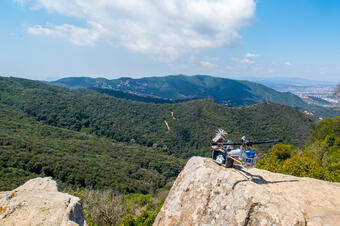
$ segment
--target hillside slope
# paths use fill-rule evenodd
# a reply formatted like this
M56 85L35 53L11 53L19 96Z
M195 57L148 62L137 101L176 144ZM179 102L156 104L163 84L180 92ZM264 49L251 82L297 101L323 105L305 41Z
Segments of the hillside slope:
M230 133L233 140L239 140L244 134L250 139L265 139L282 138L285 142L302 145L309 136L315 126L313 119L288 106L271 103L263 103L251 106L228 108L222 105L218 105L210 100L198 100L172 104L160 104L140 102L117 98L102 94L95 93L87 90L71 90L29 80L10 78L0 78L0 102L29 115L40 121L50 125L93 134L110 138L116 142L133 142L155 148L156 150L182 158L186 158L196 155L210 156L210 141L217 128L223 128Z
M227 169L216 164L212 160L193 156L188 162L176 180L164 204L155 221L153 226L160 225L338 225L340 220L340 184L327 182L309 178L303 178L274 173L257 169L231 168Z
M113 143L110 139L51 126L38 122L25 114L15 110L8 106L0 104L0 190L8 190L13 189L27 180L39 176L50 176L63 183L64 186L77 188L86 187L94 189L105 189L109 188L123 193L130 192L151 193L160 188L177 176L184 164L183 160L172 157L153 149L134 144Z

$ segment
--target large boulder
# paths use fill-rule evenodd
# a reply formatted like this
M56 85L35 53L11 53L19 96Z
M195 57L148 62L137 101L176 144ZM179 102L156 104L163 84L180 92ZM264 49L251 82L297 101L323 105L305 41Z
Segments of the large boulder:
M340 225L340 184L323 181L310 178L302 178L270 172L254 168L248 169L235 166L235 168L225 168L218 165L210 159L198 157L192 157L176 180L164 204L153 225L333 225Z
M56 225L60 226L87 225L82 210L81 203L79 198L65 193L58 192L56 182L49 177L44 178L37 178L29 180L23 185L9 192L0 192L0 225L26 226L27 225Z

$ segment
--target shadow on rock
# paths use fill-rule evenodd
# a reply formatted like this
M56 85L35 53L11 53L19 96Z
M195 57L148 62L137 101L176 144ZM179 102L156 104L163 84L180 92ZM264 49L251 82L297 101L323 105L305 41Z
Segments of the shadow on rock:
M232 187L233 191L237 185L242 182L252 181L250 182L252 182L260 185L265 184L286 183L284 182L297 182L300 180L291 180L273 181L269 181L265 180L262 176L258 175L254 175L248 172L243 170L241 166L235 165L234 164L234 168L240 172L243 176L248 177L248 178L244 180L240 180L234 183L234 184Z

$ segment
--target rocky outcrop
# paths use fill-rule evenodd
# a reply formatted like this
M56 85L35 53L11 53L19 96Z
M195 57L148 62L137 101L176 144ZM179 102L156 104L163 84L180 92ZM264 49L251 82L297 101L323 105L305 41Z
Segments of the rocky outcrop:
M231 168L227 169L216 164L210 159L198 157L192 157L176 180L164 204L153 225L340 225L340 184L317 180L310 178L302 178L270 172L258 169Z
M80 225L82 226L87 225L82 210L81 202L79 198L65 193L58 192L56 182L49 177L44 178L37 178L27 181L25 184L10 192L0 192L0 225L26 226L27 225L58 225L67 226Z

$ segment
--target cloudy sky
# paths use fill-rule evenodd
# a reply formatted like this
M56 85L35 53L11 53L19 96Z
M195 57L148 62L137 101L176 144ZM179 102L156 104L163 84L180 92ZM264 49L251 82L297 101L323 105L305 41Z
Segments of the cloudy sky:
M174 74L206 74L224 77L240 78L251 77L299 77L309 79L340 82L340 1L332 0L288 0L133 0L0 0L0 75L23 77L42 80L52 80L69 76L84 76L114 78L125 76L133 77L156 76Z

